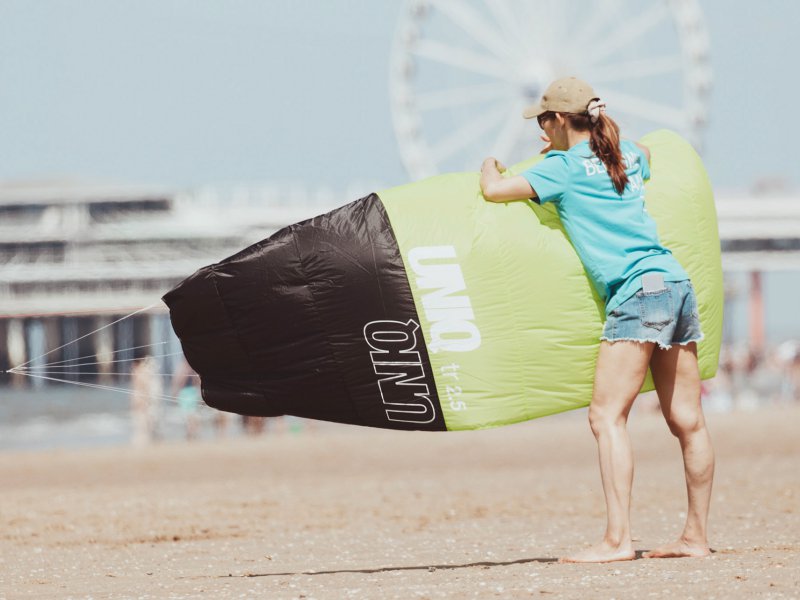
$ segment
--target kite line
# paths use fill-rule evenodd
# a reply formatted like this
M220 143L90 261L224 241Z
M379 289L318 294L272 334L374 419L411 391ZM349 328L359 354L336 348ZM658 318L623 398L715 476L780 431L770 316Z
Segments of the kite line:
M101 372L96 368L94 372L75 371L81 367L131 362L138 358L129 358L110 360L97 360L97 354L86 355L78 357L37 364L31 364L53 353L80 341L129 318L157 307L162 304L160 301L136 310L122 317L24 362L5 371L7 373L25 376L33 379L44 380L75 385L90 388L129 394L134 390L129 388L103 384L82 382L63 378L67 376L96 375L131 376L131 373L117 372ZM142 349L167 345L167 340L150 344L139 345L110 352L109 356L116 355ZM172 402L180 402L178 397L162 393L149 395L154 399L166 400ZM151 355L148 358L161 358L177 356L182 356L183 352L175 352ZM153 376L170 377L175 376L163 373L152 373ZM186 373L187 378L193 377L200 378L196 374Z

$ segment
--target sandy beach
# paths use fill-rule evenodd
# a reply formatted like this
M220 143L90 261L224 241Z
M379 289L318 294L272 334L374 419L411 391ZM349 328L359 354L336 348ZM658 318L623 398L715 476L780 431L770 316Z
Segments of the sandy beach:
M594 443L582 411L491 431L436 434L405 433L343 427L189 444L164 444L142 449L127 448L3 453L0 457L0 598L400 598L800 598L800 407L707 415L718 458L710 530L713 555L703 559L638 560L601 565L561 565L554 560L600 538L605 521ZM679 448L658 414L638 409L629 423L636 457L633 515L635 547L643 551L675 537L682 526L685 494Z

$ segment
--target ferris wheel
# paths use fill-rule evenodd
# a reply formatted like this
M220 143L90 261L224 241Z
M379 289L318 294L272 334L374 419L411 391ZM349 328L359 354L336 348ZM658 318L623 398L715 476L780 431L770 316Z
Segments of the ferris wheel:
M649 131L665 127L679 132L700 149L707 117L712 78L709 56L710 42L698 0L437 0L408 0L395 33L390 72L390 93L393 124L403 162L411 178L418 179L441 172L476 170L485 156L494 155L508 165L535 154L540 146L536 121L521 118L523 108L539 99L549 82L571 74L589 82L608 107L608 114L618 122L625 137L636 138Z

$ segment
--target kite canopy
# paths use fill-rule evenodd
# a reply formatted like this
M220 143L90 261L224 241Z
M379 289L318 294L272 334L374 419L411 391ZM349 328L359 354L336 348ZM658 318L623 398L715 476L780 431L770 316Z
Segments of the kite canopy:
M249 415L274 416L283 414L392 429L460 430L495 427L586 406L591 399L595 362L604 320L603 307L567 237L554 207L525 201L497 204L482 199L477 172L443 175L372 194L333 211L289 227L219 263L202 268L163 297L188 361L201 377L203 397L211 407ZM723 294L720 249L712 191L700 158L688 143L672 132L658 131L640 140L651 149L651 179L646 188L646 208L657 224L660 238L690 274L695 287L705 339L697 345L702 379L715 376L721 340ZM543 158L538 156L509 170L516 174ZM641 391L654 389L649 373Z

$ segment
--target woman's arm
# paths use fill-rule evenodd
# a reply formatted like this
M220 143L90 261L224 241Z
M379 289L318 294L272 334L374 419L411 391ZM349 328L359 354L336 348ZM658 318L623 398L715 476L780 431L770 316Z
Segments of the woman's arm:
M493 202L506 202L516 200L523 200L532 198L537 195L526 179L521 176L516 176L505 178L500 174L505 171L505 167L491 156L484 161L481 170L480 186L486 200Z
M646 146L637 142L634 142L643 152L647 158L648 164L651 162L651 154L649 148Z

